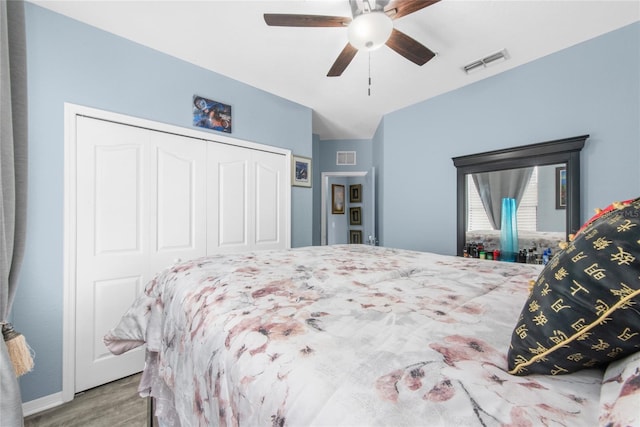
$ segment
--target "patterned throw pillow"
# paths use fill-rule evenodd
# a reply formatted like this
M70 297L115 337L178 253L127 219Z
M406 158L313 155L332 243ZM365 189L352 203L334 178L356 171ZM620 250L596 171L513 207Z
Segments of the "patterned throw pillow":
M640 198L626 203L619 204L587 225L566 248L556 254L542 272L534 285L513 332L508 356L509 372L516 375L525 375L535 373L556 375L573 372L581 369L599 366L640 350Z
M608 213L613 210L618 209L625 205L627 205L633 202L633 199L622 202L615 202L603 209L595 209L596 212L593 217L592 217L582 225L580 229L576 233L576 235L580 233L585 229L598 218Z

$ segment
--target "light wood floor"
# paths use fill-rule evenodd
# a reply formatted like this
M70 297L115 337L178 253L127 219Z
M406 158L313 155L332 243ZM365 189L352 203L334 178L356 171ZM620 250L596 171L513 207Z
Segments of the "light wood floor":
M60 406L25 418L25 427L47 427L51 426L62 427L73 427L77 426L90 427L114 427L118 426L137 427L147 426L147 411L148 399L138 397L137 388L140 378L140 373L84 392L78 393L72 401Z

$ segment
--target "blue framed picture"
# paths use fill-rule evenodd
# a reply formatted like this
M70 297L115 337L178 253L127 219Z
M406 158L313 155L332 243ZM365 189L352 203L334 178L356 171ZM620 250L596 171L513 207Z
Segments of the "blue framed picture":
M292 155L292 185L297 186L307 187L311 187L312 174L312 170L311 159L309 158L298 156Z
M195 95L193 97L193 125L196 126L223 132L227 133L231 133L232 129L232 110L230 105L225 104L199 96Z

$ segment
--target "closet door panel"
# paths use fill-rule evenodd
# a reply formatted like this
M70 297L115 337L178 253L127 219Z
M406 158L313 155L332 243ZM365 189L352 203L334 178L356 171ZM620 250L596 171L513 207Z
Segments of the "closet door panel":
M249 225L252 220L251 215L250 196L251 192L249 174L250 159L248 156L249 150L239 147L222 144L209 143L208 148L208 161L207 228L208 239L207 250L208 254L224 251L235 251L249 248L251 237L249 233Z
M282 154L217 143L210 143L207 148L208 155L207 230L208 236L207 253L262 249L280 249L289 247L288 232L289 199L288 157Z
M253 151L252 156L252 163L254 167L254 175L255 189L254 193L255 205L255 247L259 249L276 249L285 247L284 237L286 224L285 213L284 192L288 190L288 183L284 176L286 171L286 156L260 151Z
M123 313L127 311L132 301L136 298L143 288L142 279L141 274L128 277L119 277L103 280L95 280L93 292L96 300L101 302L95 308L94 334L98 339L93 340L93 353L96 360L113 357L103 344L102 337L105 331L108 331L117 325Z
M143 209L143 201L140 187L142 182L143 147L131 144L124 144L115 146L98 145L94 147L93 158L95 167L94 198L88 197L84 202L94 201L93 218L82 218L89 220L93 219L95 224L94 256L121 253L141 254L143 250L141 243L143 232L141 228L141 216ZM88 211L92 210L90 206L85 206Z
M152 199L151 226L152 230L151 243L152 260L151 268L157 270L165 268L179 259L188 259L203 256L206 251L206 236L204 232L206 225L206 147L204 141L191 138L157 132L152 132L151 146L153 151L150 174L155 178L150 181L150 191Z
M218 199L218 210L219 216L218 223L219 243L220 247L230 246L245 245L248 243L247 234L247 220L248 216L247 207L248 188L247 177L247 162L243 160L219 164Z
M75 392L81 391L142 370L144 353L142 349L119 356L112 356L102 342L102 337L113 325L114 317L121 316L139 292L143 283L150 278L146 269L149 252L147 243L148 233L146 217L149 212L149 198L145 190L149 141L147 132L137 128L79 116L77 120L76 203L76 257L75 322L76 335Z

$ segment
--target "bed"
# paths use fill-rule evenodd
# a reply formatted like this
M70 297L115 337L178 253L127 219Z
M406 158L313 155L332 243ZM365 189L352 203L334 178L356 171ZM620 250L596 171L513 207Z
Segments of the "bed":
M471 259L365 245L337 245L208 257L179 263L158 274L105 339L106 346L117 355L146 343L146 363L139 389L142 396L153 396L160 426L258 426L360 425L365 426L450 426L625 425L608 422L617 416L625 418L639 401L640 394L627 388L627 406L619 403L622 387L634 380L640 357L628 357L611 370L606 397L600 395L608 373L602 366L565 375L509 375L506 356L519 314L528 297L530 282L538 277L543 266Z

